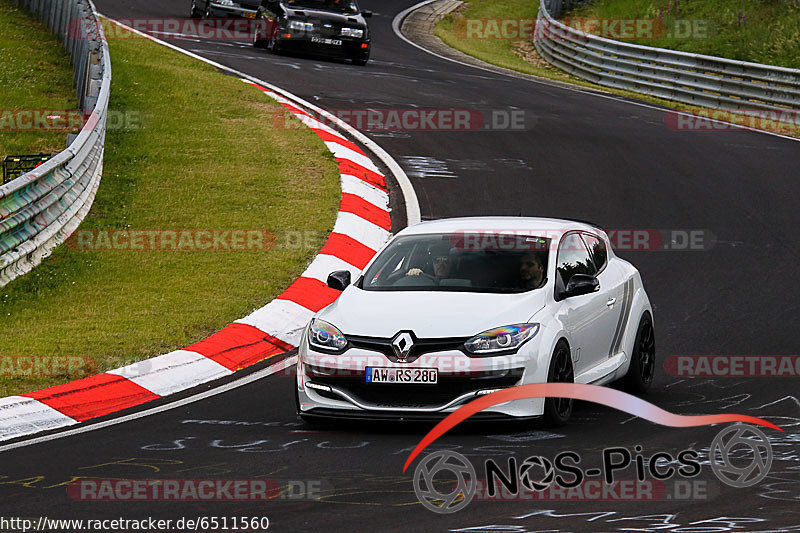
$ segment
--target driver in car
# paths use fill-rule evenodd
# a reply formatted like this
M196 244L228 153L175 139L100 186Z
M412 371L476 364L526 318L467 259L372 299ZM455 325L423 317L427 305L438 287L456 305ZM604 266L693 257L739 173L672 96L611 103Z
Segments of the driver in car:
M452 267L450 260L450 249L449 245L441 245L439 246L433 246L429 248L428 253L433 265L434 276L437 282L443 279L450 278ZM411 268L406 274L406 276L416 276L424 274L422 268Z

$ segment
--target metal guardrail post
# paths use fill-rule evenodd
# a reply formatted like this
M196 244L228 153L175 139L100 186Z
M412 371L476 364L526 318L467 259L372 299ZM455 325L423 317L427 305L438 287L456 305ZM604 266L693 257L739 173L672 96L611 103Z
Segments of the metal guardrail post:
M72 37L70 40L70 45L68 52L71 57L75 57L77 53L77 46L80 39L79 33L74 33L77 31L76 26L79 22L78 9L77 1L70 2L70 10L69 23L72 29Z
M56 0L58 5L56 13L56 31L59 37L59 40L63 43L66 37L65 34L65 0Z
M50 0L46 2L45 11L43 18L43 20L50 31L52 32L53 28L52 24L52 20L54 12L54 0Z
M65 50L71 55L74 48L74 42L75 10L76 8L75 3L68 0L65 0L65 39L64 46Z

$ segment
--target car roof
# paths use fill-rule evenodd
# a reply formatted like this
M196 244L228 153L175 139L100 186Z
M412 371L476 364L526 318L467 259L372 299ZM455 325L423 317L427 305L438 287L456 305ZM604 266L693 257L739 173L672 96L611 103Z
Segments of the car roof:
M550 218L534 217L486 216L484 217L470 217L448 218L422 222L402 230L400 234L407 235L471 231L522 232L537 236L554 237L569 231L579 230L605 234L601 228L589 223L571 220Z

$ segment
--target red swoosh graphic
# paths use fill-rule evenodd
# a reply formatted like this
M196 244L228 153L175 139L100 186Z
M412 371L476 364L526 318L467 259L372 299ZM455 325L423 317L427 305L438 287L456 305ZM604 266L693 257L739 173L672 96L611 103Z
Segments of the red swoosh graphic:
M403 472L424 449L445 433L474 414L495 405L513 400L543 397L571 398L605 405L665 426L676 427L692 427L730 422L745 422L784 431L779 427L763 419L746 415L734 414L704 415L690 416L671 413L639 398L624 392L601 386L570 383L541 383L518 386L495 392L474 400L458 409L436 425L420 442L410 454L403 468Z

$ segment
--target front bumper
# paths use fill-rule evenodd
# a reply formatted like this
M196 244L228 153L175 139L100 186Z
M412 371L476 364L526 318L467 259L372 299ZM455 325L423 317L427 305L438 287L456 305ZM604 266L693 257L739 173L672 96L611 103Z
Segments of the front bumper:
M396 418L416 420L440 419L472 400L494 391L523 384L545 381L534 348L518 354L485 358L470 357L458 350L447 350L424 354L409 363L393 361L384 353L354 347L341 355L330 355L310 350L304 334L298 351L297 382L298 409L301 415L382 420ZM436 368L438 372L438 384L366 383L366 367L417 369ZM508 402L488 408L480 415L484 418L522 418L542 416L544 399L537 398Z
M370 54L371 41L363 39L358 39L335 36L319 36L289 32L281 30L276 39L276 44L283 50L342 58L368 58ZM339 41L341 45L330 44L329 41ZM314 42L320 39L324 42Z

